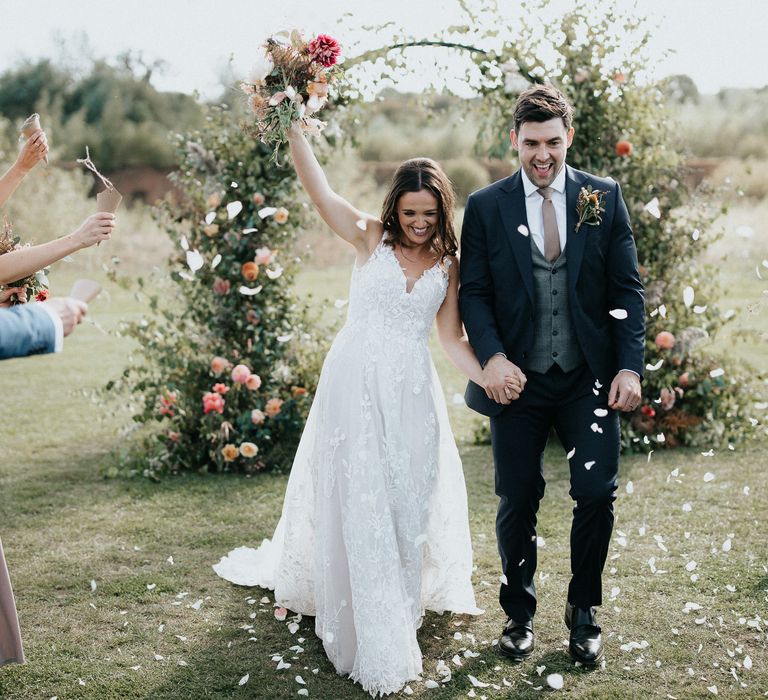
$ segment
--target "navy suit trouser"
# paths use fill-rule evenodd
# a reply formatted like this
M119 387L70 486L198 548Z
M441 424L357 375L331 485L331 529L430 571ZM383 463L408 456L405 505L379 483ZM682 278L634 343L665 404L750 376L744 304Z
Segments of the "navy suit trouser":
M495 469L496 492L500 499L496 522L497 538L505 581L501 584L500 603L507 616L519 622L533 620L537 604L534 580L537 562L536 526L539 503L544 494L543 454L550 432L554 428L566 452L576 451L570 459L570 494L575 503L570 539L572 576L568 592L568 602L586 608L602 603L602 572L606 559L614 522L613 505L617 483L620 440L618 414L607 407L608 387L596 388L594 376L585 364L567 374L555 364L544 374L526 371L527 382L521 395L498 415L491 418L491 432Z

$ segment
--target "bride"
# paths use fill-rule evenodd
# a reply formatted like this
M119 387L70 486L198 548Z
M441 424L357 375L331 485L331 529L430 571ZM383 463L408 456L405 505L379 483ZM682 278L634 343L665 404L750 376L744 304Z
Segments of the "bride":
M384 202L381 219L361 212L333 191L299 126L294 123L289 136L292 158L300 180L326 224L357 251L349 298L348 318L326 357L313 403L292 467L281 516L271 541L266 539L257 550L241 547L232 551L213 567L218 575L236 584L274 589L276 603L293 611L315 616L315 630L336 670L360 683L373 697L397 691L423 671L416 633L426 609L479 615L471 583L472 559L465 484L460 459L449 424L444 396L428 350L428 333L435 318L441 343L452 362L472 380L482 385L482 370L464 336L458 306L457 244L452 219L454 194L449 180L438 164L427 158L410 159L398 167Z

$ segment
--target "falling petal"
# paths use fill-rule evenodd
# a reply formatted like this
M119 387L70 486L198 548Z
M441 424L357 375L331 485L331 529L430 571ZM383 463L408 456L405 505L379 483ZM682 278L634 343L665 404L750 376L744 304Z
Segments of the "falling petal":
M179 271L179 276L183 279L189 281L194 281L194 277L190 275L185 271Z
M710 472L708 472L704 475L703 480L706 482L710 482L714 480L716 475Z
M608 413L607 409L602 408L598 408L594 410L594 414L599 417L604 417L608 415Z
M207 225L211 224L215 219L216 217L216 211L212 211L207 213L204 220Z
M574 456L576 452L576 448L574 446L567 454L567 460L569 460Z
M255 288L250 288L246 286L240 286L239 291L242 294L248 296L253 296L259 293L263 288L261 285Z
M249 680L249 674L244 675L239 681L239 686L242 686L246 684Z
M92 592L96 591L97 587L97 584L95 580L91 580L90 585L91 590Z
M592 466L597 462L593 460L585 463L584 466L586 470L590 470L592 467Z
M507 575L503 574L499 577L500 584L501 583L504 585L508 585L508 581L506 576Z
M753 663L751 658L748 654L744 659L743 661L743 665L746 670L751 670L753 666Z
M263 219L276 213L277 209L276 207L266 207L259 210L258 214L261 219Z
M298 674L295 678L295 681L299 684L306 685L306 683L303 678L299 675Z
M658 307L659 314L662 318L666 318L666 314L667 310L665 305L663 304Z
M522 224L518 226L517 231L524 236L528 237L529 235L529 231L527 227Z
M699 240L700 236L700 232L698 229L694 229L694 230L691 235L692 239L695 241Z
M725 372L723 368L717 368L711 371L710 372L710 377L715 378L723 376Z
M270 280L274 280L280 277L283 273L283 268L279 266L276 270L272 270L268 269L265 270L267 276Z
M707 310L707 305L699 306L701 305L695 305L693 309L694 313L699 314L703 313Z
M243 206L241 201L234 201L227 204L226 207L228 218L228 220L231 220L237 216L242 210Z
M632 481L628 481L625 488L627 494L631 494L634 493L634 485Z
M439 684L433 680L429 679L425 681L425 687L428 689L432 689L439 688Z
M683 292L683 300L686 307L690 307L693 302L695 294L694 289L690 286L686 286Z
M367 224L365 220L364 219L360 219L356 221L356 227L363 231L367 231Z
M193 272L195 272L203 267L204 263L204 260L202 256L197 249L186 252L186 260L189 267Z
M644 211L648 212L652 216L657 219L659 219L661 215L659 207L659 201L657 197L655 197L644 206Z
M253 233L258 231L258 229L256 228L246 228L248 229L243 229L242 233L247 235L248 234Z
M222 259L222 256L218 253L213 259L211 263L211 269L215 269L218 266Z
M609 314L614 318L620 320L625 320L628 316L628 312L624 309L614 309L609 311Z
M730 537L729 537L723 542L722 546L722 550L723 552L727 552L731 551L732 545L732 541Z
M182 236L180 243L181 247L185 250L189 250L189 244L186 237Z
M664 362L663 358L655 364L647 364L646 366L646 370L651 371L655 371L659 369L660 369Z
M489 687L490 683L485 683L480 681L475 677L469 674L468 673L468 678L474 687L483 688Z
M294 334L287 334L285 335L281 335L276 338L278 342L283 343L287 342L292 339L293 335Z

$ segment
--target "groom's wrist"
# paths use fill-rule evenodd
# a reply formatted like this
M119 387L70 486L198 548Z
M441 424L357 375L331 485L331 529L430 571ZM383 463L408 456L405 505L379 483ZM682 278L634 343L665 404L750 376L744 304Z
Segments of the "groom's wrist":
M485 368L495 357L500 356L504 358L505 360L508 359L505 353L501 352L497 352L492 355L482 364L482 368L485 369Z

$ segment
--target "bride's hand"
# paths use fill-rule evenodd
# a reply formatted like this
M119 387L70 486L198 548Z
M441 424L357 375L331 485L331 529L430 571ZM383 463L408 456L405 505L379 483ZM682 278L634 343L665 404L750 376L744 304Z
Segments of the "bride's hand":
M99 212L88 217L83 222L71 235L72 239L77 243L79 249L89 247L102 241L110 239L112 231L115 225L115 215L107 212Z

